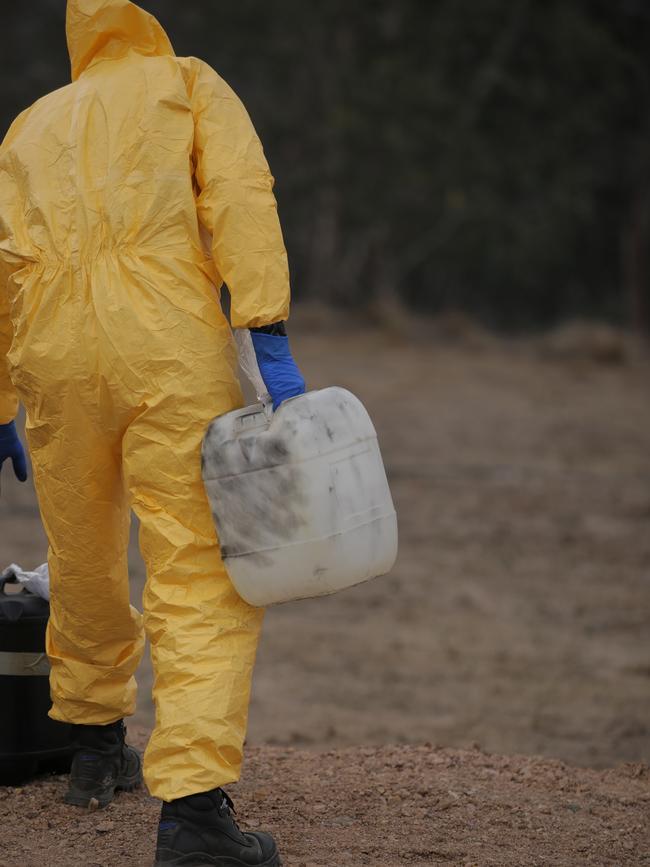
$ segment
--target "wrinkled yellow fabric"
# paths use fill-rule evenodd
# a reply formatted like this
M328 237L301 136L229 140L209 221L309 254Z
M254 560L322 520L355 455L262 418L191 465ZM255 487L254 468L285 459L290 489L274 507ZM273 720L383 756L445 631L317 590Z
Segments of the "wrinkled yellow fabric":
M0 291L0 424L6 424L15 418L18 407L18 397L10 377L6 357L11 344L12 330L8 298ZM0 270L0 282L2 279L2 275Z
M40 100L16 120L0 150L0 420L14 417L17 393L26 408L28 440L42 515L49 539L52 602L48 638L54 718L75 723L107 723L134 711L134 672L143 648L141 616L128 605L127 549L129 505L139 517L141 550L147 567L143 622L152 646L156 726L145 755L145 778L152 795L168 800L234 781L239 776L252 672L263 613L239 599L226 575L201 478L200 446L205 427L213 417L242 405L231 333L218 302L217 286L226 281L232 296L232 322L237 327L264 325L288 317L288 270L268 165L245 109L227 84L201 60L177 57L156 19L126 0L68 0L67 34L74 82Z

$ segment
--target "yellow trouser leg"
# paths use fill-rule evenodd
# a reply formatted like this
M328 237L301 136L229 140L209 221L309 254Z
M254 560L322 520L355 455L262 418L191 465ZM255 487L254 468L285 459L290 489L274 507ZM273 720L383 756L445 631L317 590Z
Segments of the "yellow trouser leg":
M102 435L101 426L90 422L80 431L80 414L73 425L63 422L70 410L65 404L77 399L75 395L61 396L54 389L52 399L45 395L28 410L27 431L41 513L50 544L51 611L47 635L47 651L52 666L50 680L53 705L50 714L54 719L77 724L107 724L134 712L136 687L133 675L141 656L144 642L141 615L130 606L127 562L128 516L121 476L119 449Z
M224 569L210 510L201 479L200 448L203 432L212 415L208 401L189 407L173 395L144 410L128 428L123 445L125 474L135 511L141 521L140 542L148 573L144 599L145 626L152 648L156 726L145 755L145 779L152 795L165 801L218 787L239 778L247 720L252 672L264 612L250 606L237 595Z

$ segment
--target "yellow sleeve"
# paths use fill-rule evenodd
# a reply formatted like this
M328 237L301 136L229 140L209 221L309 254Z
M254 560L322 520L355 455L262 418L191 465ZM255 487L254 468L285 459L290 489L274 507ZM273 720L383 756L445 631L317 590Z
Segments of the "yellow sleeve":
M9 299L7 289L11 275L20 265L16 255L14 233L12 229L12 218L15 214L16 204L18 199L16 187L10 171L3 166L3 159L6 154L6 148L28 114L29 110L24 112L15 120L0 147L0 424L8 423L16 417L18 409L18 395L10 379L7 357L13 338L13 327L10 315Z
M13 336L12 324L9 315L9 305L5 288L3 284L0 288L0 424L8 423L16 417L18 408L18 399L16 391L10 379L6 355L9 350Z
M197 208L200 221L212 236L212 252L217 271L231 292L231 320L233 327L258 327L288 318L290 297L289 269L273 189L273 180L261 144L243 104L222 78L207 64L194 58L179 59L187 84L195 123L194 158L195 181L198 189Z

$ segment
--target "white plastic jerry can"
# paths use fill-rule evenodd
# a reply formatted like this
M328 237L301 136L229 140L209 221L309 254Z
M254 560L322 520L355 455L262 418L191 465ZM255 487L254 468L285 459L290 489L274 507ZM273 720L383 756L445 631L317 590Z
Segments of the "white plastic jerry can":
M203 477L219 535L226 568L238 593L251 605L262 606L333 593L390 571L397 556L397 525L396 516L373 424L361 402L346 389L332 387L291 398L270 416L261 404L232 412L213 420L205 436L202 454Z

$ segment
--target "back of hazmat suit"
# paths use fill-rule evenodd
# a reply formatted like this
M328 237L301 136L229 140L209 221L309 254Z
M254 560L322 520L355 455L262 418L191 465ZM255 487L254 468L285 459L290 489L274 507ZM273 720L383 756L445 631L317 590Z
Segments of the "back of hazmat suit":
M247 717L251 676L263 613L238 598L225 572L201 477L200 444L209 420L242 405L231 332L219 305L217 288L225 281L231 291L233 327L261 327L288 317L288 268L268 166L249 117L231 88L202 60L176 57L164 31L154 18L127 0L68 0L67 29L73 83L42 98L16 119L0 149L0 423L12 421L22 401L39 503L50 545L51 615L47 637L54 719L77 724L107 724L134 712L136 668L144 646L141 617L129 604L127 548L130 507L140 519L140 545L147 569L143 623L152 648L156 726L145 755L145 778L152 795L168 801L238 779Z

